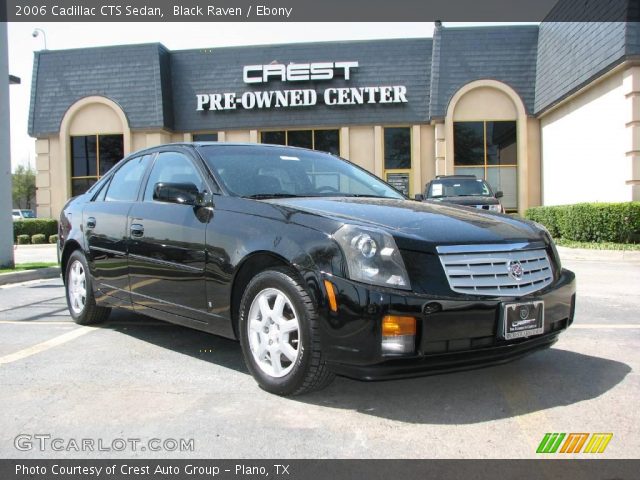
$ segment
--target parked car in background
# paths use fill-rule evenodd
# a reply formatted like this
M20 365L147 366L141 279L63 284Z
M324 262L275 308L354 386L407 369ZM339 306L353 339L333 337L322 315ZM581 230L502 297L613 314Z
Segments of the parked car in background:
M36 215L34 211L30 209L13 209L12 212L12 217L14 221L17 220L36 218Z
M61 265L70 315L80 325L104 322L112 307L123 307L152 317L239 340L248 370L263 389L281 395L296 395L326 386L336 374L367 380L396 378L497 364L552 345L574 319L575 275L563 267L549 233L540 225L529 221L433 202L412 201L372 174L333 155L306 149L269 145L194 142L159 146L134 153L120 162L85 193L70 200L62 210L58 229Z
M500 191L494 192L487 182L472 175L451 175L447 176L438 176L433 180L427 184L425 188L424 199L456 204L494 212L504 213L504 209L499 200L504 194Z

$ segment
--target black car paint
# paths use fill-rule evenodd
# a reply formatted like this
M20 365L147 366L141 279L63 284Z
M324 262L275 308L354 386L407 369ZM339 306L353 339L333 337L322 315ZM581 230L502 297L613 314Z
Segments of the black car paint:
M72 250L80 247L87 258L98 305L126 307L154 317L226 337L237 338L235 327L240 286L250 270L259 265L290 265L305 282L321 316L321 339L325 358L338 373L366 379L395 377L503 361L532 349L548 346L572 322L575 298L575 280L572 272L560 268L559 258L549 237L531 223L505 216L443 204L405 200L337 197L255 200L227 195L198 153L198 144L177 144L140 151L130 157L167 150L181 152L190 157L206 179L213 201L212 207L135 202L113 206L113 202L93 201L112 176L112 171L85 194L68 201L60 217L60 256L63 269ZM556 275L551 285L523 299L544 299L548 322L543 336L506 342L499 339L499 305L510 298L471 297L450 291L435 250L436 245L528 242L546 246ZM413 287L411 292L362 284L347 279L343 254L331 235L345 223L376 226L392 234L402 254ZM381 318L387 314L415 315L418 320L417 351L411 358L393 359L381 355ZM329 310L323 279L329 279L336 288L339 308L336 313ZM143 237L132 237L133 224L144 227ZM94 228L86 226L94 220Z

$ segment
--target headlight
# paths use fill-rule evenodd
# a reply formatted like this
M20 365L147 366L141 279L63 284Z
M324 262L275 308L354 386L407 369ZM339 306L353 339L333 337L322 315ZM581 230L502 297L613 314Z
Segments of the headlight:
M349 278L353 280L376 285L405 289L410 289L410 284L403 260L392 236L384 231L351 225L344 225L333 236L342 249L346 258Z
M489 211L501 213L502 211L502 209L500 204L495 204L497 205L489 205Z

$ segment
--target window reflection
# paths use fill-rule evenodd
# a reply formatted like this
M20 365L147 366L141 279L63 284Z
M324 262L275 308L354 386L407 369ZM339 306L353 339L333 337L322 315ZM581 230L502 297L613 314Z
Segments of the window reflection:
M454 122L454 169L456 174L467 175L474 175L487 181L495 191L501 191L505 194L501 201L507 211L516 211L518 207L517 194L517 126L516 121L478 121L476 122Z

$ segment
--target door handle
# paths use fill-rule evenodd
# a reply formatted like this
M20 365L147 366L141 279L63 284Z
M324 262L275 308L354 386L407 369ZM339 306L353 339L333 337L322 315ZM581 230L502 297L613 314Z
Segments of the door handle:
M93 217L89 217L86 222L86 227L90 229L92 229L96 227L96 219Z
M130 232L132 237L142 237L144 234L144 226L140 224L132 224L130 228Z

